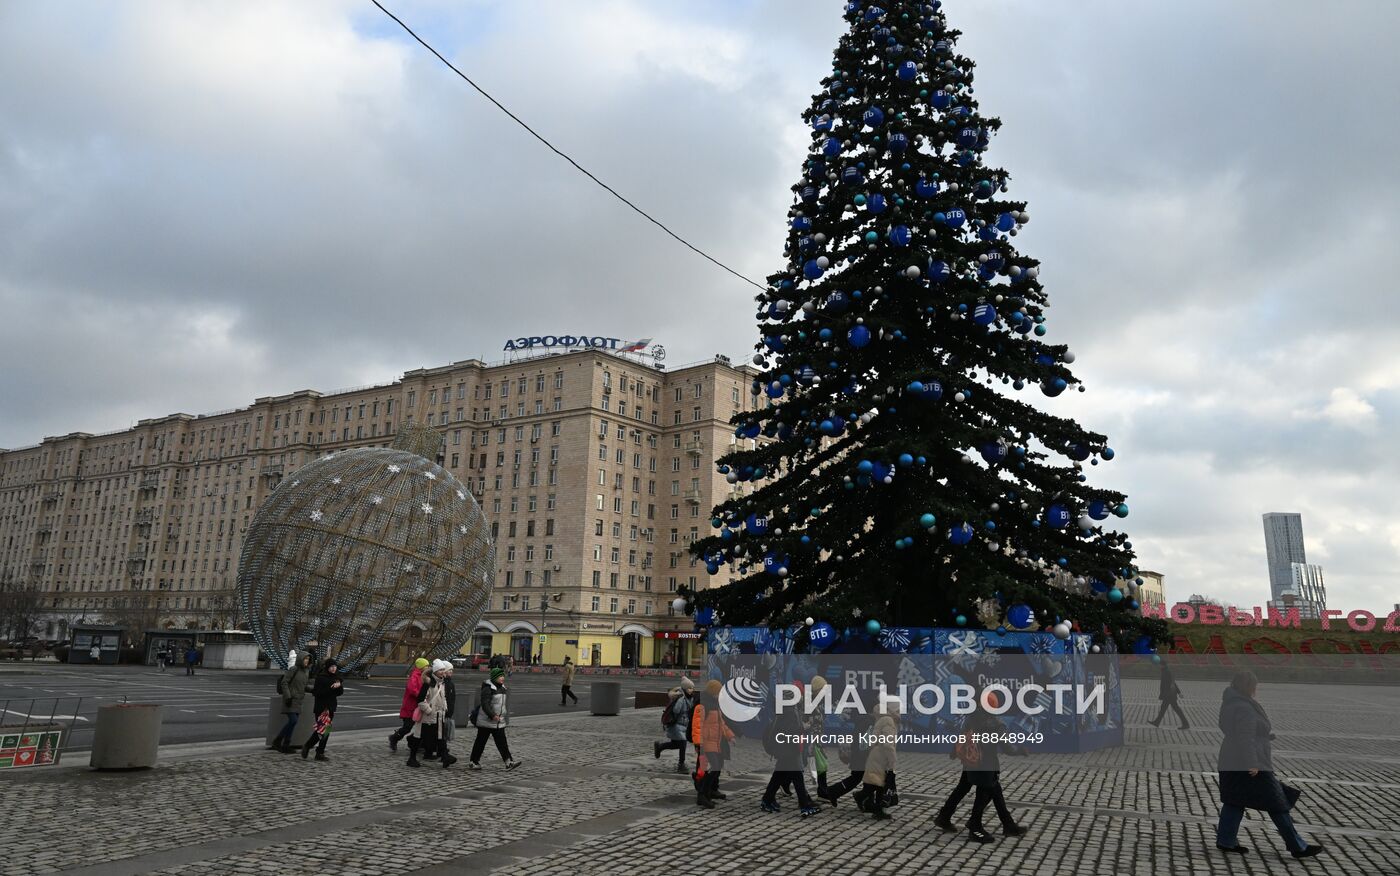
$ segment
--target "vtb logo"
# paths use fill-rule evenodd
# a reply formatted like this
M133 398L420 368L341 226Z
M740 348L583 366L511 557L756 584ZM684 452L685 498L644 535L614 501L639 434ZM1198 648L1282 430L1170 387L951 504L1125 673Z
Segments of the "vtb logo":
M723 687L718 698L722 714L731 721L738 723L745 723L757 717L762 710L767 694L767 688L761 683L749 677L731 678Z

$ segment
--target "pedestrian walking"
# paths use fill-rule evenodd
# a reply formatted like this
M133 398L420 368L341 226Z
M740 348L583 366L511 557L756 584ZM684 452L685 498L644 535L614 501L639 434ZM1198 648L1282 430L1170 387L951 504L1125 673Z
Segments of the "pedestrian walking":
M420 768L419 752L423 753L424 759L433 760L439 756L440 726L447 709L446 696L445 671L452 667L448 661L437 659L421 671L423 681L414 715L414 729L408 740L410 755L406 765L413 768Z
M100 648L100 641L95 637L89 652L90 661L97 664L100 660L101 653Z
M1243 671L1235 674L1230 685L1223 691L1218 724L1224 735L1218 756L1219 784L1222 805L1217 830L1217 848L1226 852L1245 854L1250 850L1238 843L1238 830L1247 808L1268 812L1289 852L1297 859L1318 855L1324 849L1321 844L1308 844L1297 831L1289 813L1301 792L1280 782L1274 771L1271 742L1274 738L1270 721L1256 698L1258 680L1252 672Z
M195 666L200 654L192 642L185 653L186 675L192 677L195 673Z
M1000 770L999 754L1002 746L994 737L1005 732L1004 724L992 710L1001 707L1000 696L994 692L988 692L979 697L979 709L967 717L962 730L963 740L955 746L952 756L961 762L963 770L958 783L935 819L935 824L948 833L959 830L950 820L957 806L970 790L975 789L974 805L968 823L968 840L984 844L994 842L983 826L983 815L988 804L993 805L1001 822L1004 836L1011 837L1022 835L1027 831L1016 823L1006 804L999 778Z
M1178 702L1181 692L1170 670L1166 660L1158 658L1160 662L1160 671L1159 692L1160 708L1155 719L1149 721L1154 727L1159 726L1169 708L1174 710L1180 721L1179 730L1190 730L1189 722Z
M316 760L321 761L329 760L325 753L338 699L343 694L343 688L339 673L339 664L334 658L327 658L324 662L321 671L312 683L313 705L315 724L313 731L301 747L301 757L306 759L311 749L316 748Z
M789 708L777 713L775 705L775 713L765 734L764 749L775 758L775 766L760 803L760 810L774 814L781 809L776 800L776 793L779 787L784 785L795 789L802 818L817 814L820 810L812 801L806 789L803 766L811 746L807 738L803 712L798 708ZM804 689L800 681L795 683L800 696Z
M718 700L723 685L717 679L711 679L706 685L698 703L694 706L690 722L690 741L697 750L696 769L693 775L697 792L697 805L706 808L714 808L715 800L724 800L728 796L719 791L719 779L724 763L728 758L734 734L725 721Z
M473 711L472 722L477 730L469 761L469 769L480 770L480 759L488 738L493 740L508 771L517 767L522 763L514 759L510 753L505 731L508 724L506 674L504 668L495 668L490 671L488 679L484 681L480 693L478 707Z
M458 761L456 757L451 755L449 751L449 745L455 737L455 713L456 695L453 677L454 668L450 661L442 661L447 664L442 677L446 710L439 726L439 732L438 755L445 770Z
M693 680L683 676L678 686L669 691L670 700L662 715L662 724L666 737L666 741L653 743L654 757L659 760L662 750L678 749L679 753L676 772L686 773L685 759L691 714L695 704L695 690Z
M304 652L294 659L292 663L279 679L278 691L282 698L282 712L286 717L285 722L269 747L285 754L292 754L291 739L298 721L306 693L311 691L309 680L311 657L310 653Z
M415 660L407 677L399 715L401 722L400 728L389 735L389 746L392 752L396 752L398 743L412 731L414 722L413 715L417 705L422 683L421 671L429 666L429 660L420 657Z
M885 811L891 776L896 771L899 707L898 702L893 700L881 700L871 734L873 739L868 752L865 771L862 775L862 788L853 795L859 809L871 813L875 820L888 820L891 816Z
M869 752L866 735L871 731L875 718L868 708L862 708L851 716L853 728L849 749L838 752L839 759L846 763L850 772L847 778L833 784L828 785L824 794L819 790L817 795L835 807L840 797L861 788Z
M564 660L563 675L561 690L561 707L567 705L567 700L572 699L573 703L578 704L578 697L572 693L571 688L573 684L575 672L575 666L570 657L565 656Z

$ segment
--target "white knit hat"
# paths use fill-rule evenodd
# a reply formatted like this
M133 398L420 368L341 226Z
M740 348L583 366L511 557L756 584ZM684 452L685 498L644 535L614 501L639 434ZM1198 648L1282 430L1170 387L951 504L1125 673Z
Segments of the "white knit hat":
M434 673L445 671L449 671L453 668L451 663L445 660L439 659L434 659L431 665L431 668Z

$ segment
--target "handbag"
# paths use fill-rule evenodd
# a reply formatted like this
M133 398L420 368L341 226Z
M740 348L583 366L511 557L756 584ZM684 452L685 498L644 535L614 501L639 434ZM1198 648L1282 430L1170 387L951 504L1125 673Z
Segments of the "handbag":
M825 774L828 770L828 762L822 748L818 746L813 748L813 757L818 775Z
M1285 783L1280 782L1287 804L1289 810L1293 809L1302 793L1300 789Z

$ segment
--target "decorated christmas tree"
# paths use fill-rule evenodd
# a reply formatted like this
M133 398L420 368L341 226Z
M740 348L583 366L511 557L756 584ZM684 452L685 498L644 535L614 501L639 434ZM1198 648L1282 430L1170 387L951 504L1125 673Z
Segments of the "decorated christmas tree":
M832 71L806 113L813 141L789 214L786 264L757 299L760 334L752 391L768 404L736 418L737 449L718 463L737 494L712 512L714 533L691 546L713 573L728 562L740 573L729 586L684 594L692 609L731 625L914 626L967 625L1093 633L1139 650L1165 633L1163 624L1139 616L1133 552L1126 536L1103 523L1129 513L1122 494L1089 485L1085 468L1114 458L1106 438L1021 399L1021 392L1051 398L1083 388L1068 368L1074 354L1045 340L1047 299L1036 260L1017 251L1013 240L1029 219L1025 203L1006 199L1009 174L983 161L998 120L981 114L973 94L973 62L955 51L959 31L949 30L939 2L850 3Z

